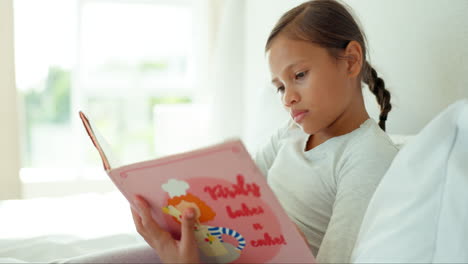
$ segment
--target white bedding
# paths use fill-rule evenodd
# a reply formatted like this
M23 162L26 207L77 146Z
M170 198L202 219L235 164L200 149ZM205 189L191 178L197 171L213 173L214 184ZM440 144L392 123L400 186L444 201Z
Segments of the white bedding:
M145 242L135 231L128 204L120 193L115 192L106 194L87 194L58 198L41 198L21 200L0 201L0 262L6 263L19 262L45 262L72 257L114 248L131 246Z

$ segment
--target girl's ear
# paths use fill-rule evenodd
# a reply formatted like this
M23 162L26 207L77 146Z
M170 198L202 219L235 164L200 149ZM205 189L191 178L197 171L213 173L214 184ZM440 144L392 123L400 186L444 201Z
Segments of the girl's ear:
M362 67L362 60L363 58L361 45L356 41L355 42L354 40L349 42L345 50L344 58L345 57L346 58L348 75L350 77L357 77L359 74Z

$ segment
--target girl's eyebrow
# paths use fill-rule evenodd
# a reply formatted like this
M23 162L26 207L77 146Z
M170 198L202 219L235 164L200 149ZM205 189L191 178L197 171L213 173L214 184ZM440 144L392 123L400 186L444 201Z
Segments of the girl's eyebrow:
M297 65L298 64L308 61L309 60L300 60L295 62L294 62L285 67L282 71L283 72L284 72L293 67ZM271 81L273 84L278 82L278 79L276 78L272 79Z

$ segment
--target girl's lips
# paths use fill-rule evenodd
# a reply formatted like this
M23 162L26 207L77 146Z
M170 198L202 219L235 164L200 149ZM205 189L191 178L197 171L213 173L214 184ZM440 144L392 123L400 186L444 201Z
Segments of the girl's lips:
M300 123L304 118L305 116L308 112L309 111L304 111L299 113L296 114L296 116L295 114L293 118L296 123Z

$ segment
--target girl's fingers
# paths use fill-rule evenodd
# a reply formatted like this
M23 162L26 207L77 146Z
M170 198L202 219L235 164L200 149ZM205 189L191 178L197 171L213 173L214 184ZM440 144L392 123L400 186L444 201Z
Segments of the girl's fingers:
M157 251L164 263L167 262L199 263L198 247L195 241L194 227L196 220L195 210L191 207L183 212L182 223L182 236L180 241L174 240L171 234L161 228L156 221L153 220L151 213L151 206L141 197L137 196L134 201L139 212L132 208L132 216L138 231L149 245Z
M137 231L143 230L143 226L141 217L139 216L138 212L136 212L133 208L129 208L131 209L132 217L136 227Z
M197 247L195 241L194 227L195 223L195 210L192 208L187 208L183 213L182 223L181 238L180 243L182 251L191 251L196 250Z
M141 222L144 230L149 233L155 238L159 237L164 230L159 226L157 222L154 221L151 214L151 209L149 205L146 200L145 200L141 197L137 196L136 200L135 201L140 211Z

